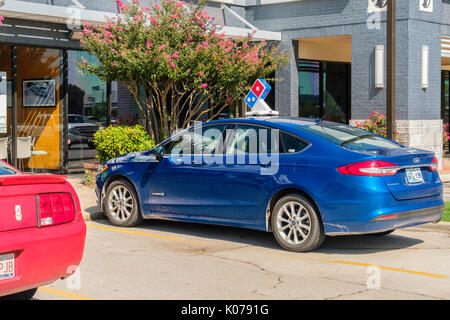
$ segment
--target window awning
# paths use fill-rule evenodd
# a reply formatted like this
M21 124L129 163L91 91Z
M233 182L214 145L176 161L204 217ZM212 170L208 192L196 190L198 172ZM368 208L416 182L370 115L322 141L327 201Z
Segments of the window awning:
M450 58L450 36L443 36L442 39L441 47L442 49L442 57L446 58Z
M0 7L0 16L10 18L39 21L51 23L66 24L70 22L71 25L76 25L75 20L84 21L94 24L101 24L106 22L106 18L112 18L116 16L116 13L91 10L85 8L81 6L79 8L75 5L68 7L12 0L7 0L4 5ZM269 40L281 41L281 33L255 29L253 36L255 40L262 40L271 41ZM246 36L254 30L250 28L245 28L226 26L222 29L226 36L233 37ZM72 27L73 33L72 40L77 40L80 36L77 31L81 28Z

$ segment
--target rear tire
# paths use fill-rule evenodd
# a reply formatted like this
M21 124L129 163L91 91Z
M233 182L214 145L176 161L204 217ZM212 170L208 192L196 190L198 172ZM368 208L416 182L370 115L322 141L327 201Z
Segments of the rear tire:
M133 186L128 181L120 179L112 182L108 187L105 196L105 202L104 206L107 217L113 225L121 227L132 227L142 223L143 219L140 211L137 194Z
M320 214L313 204L306 198L300 195L294 194L290 194L279 199L275 205L271 217L272 231L276 240L280 246L289 251L298 252L306 252L311 251L317 248L321 245L325 238L323 227L320 218Z
M11 295L5 296L1 298L0 299L5 300L31 300L34 296L37 291L37 288L35 288L29 290L17 293Z

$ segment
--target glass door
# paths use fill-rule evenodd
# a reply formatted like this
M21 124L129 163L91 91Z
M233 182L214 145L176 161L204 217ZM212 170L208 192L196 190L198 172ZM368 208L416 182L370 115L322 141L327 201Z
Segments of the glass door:
M348 123L350 118L351 107L351 81L350 77L351 73L351 64L347 63L325 62L300 60L299 63L299 117L322 118L325 120L344 123Z

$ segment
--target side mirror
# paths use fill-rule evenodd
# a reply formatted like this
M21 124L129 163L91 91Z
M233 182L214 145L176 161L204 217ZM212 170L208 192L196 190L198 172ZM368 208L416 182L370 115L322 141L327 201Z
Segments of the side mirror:
M163 146L157 146L153 151L153 153L158 161L162 161L163 159L164 154L164 150Z

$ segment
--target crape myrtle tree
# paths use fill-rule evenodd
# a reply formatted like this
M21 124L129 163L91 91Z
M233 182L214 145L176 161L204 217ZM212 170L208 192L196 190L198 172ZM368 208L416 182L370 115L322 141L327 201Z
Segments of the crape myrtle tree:
M186 128L190 123L204 118L213 119L227 107L241 100L246 94L256 79L269 77L287 61L287 54L279 53L276 47L269 48L268 43L252 41L253 32L244 38L234 39L225 38L220 26L215 25L205 10L205 1L200 1L196 7L176 0L164 0L149 7L141 7L140 0L133 0L125 4L118 0L116 1L122 13L115 18L110 19L103 25L92 25L85 23L81 43L84 50L95 55L99 59L99 64L90 63L83 59L79 64L82 72L93 74L106 81L117 81L125 85L132 94L141 113L151 125L151 131L157 143L179 128Z

